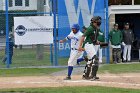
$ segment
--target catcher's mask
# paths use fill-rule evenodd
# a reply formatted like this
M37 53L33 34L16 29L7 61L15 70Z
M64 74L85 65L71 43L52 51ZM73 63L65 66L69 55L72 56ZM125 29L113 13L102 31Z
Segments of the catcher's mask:
M91 23L97 23L98 26L102 25L101 24L101 17L99 16L95 16L91 18Z

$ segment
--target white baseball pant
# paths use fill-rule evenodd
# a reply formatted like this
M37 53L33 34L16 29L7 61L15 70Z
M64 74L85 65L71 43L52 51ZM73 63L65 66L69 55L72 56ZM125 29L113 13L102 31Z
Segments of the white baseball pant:
M123 60L127 60L130 61L131 59L131 45L124 45L123 56Z
M100 48L100 45L95 45L96 56L98 52L99 54L99 62L102 63L102 48Z
M139 61L140 59L140 48L139 50Z
M77 64L77 60L82 54L83 53L77 50L71 50L70 55L68 62L68 66L73 66Z
M86 43L85 46L85 50L87 54L87 56L89 60L87 63L88 64L89 64L93 61L89 59L92 59L95 54L96 56L95 46L92 44ZM94 59L93 60L94 62Z

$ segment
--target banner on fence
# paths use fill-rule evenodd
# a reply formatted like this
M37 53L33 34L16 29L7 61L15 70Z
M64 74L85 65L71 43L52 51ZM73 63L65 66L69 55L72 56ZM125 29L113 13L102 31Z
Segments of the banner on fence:
M58 39L62 39L64 38L70 33L71 29L70 29L73 24L78 23L82 29L82 26L84 26L88 27L90 24L90 20L93 16L97 16L97 15L102 17L103 21L102 20L102 24L101 28L103 32L104 31L104 27L105 23L104 25L105 11L104 12L105 8L105 4L104 1L106 0L58 0ZM59 45L59 56L62 57L69 56L70 50L70 42L66 42L68 43L60 44Z
M18 45L25 45L40 44L49 44L53 43L53 17L51 16L31 16L29 17L14 17L14 28L15 44Z

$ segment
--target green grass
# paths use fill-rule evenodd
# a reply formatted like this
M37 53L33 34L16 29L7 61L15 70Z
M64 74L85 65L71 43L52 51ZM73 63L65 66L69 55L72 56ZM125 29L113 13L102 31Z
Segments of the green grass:
M24 49L20 50L18 49L14 49L13 63L12 63L11 67L22 67L39 66L51 66L50 57L50 52L47 51L49 50L44 51L44 59L42 60L37 60L36 57L36 49L34 48L30 48L32 49ZM33 75L44 75L48 73L51 73L51 71L55 71L54 72L58 70L59 72L59 69L57 69L51 68L53 69L47 68L42 68L38 69L32 68L24 68L26 69L22 68L18 68L14 69L0 69L0 76L22 76L26 75L24 76ZM107 73L105 72L112 73L139 73L140 71L140 63L136 63L138 64L114 64L104 65L100 67L99 72L100 73ZM59 58L59 65L67 65L67 62L68 58ZM4 68L7 66L1 62L1 59L0 61L0 68ZM1 51L0 58L2 58L4 55L4 51L5 50ZM85 62L82 63L85 64Z
M11 76L38 76L43 75L41 76L45 75L55 72L60 71L65 69L67 68L16 68L12 69L0 69L0 77ZM99 73L107 73L105 72L110 73L114 73L116 74L119 73L117 74L122 73L140 73L140 64L120 64L114 65L110 64L112 65L104 65L99 68Z
M135 63L133 64L114 64L104 65L99 68L99 72L102 73L107 73L105 72L112 73L116 73L114 74L121 73L139 73L140 71L140 63Z
M44 76L50 74L54 72L58 72L59 71L64 70L64 68L18 68L14 69L0 69L0 77L11 77L15 76L13 77L18 76Z
M11 64L10 67L22 67L37 66L51 66L52 64L50 60L50 54L49 49L48 51L45 47L44 51L45 49L44 54L44 59L42 60L37 60L36 57L36 49L34 48L30 48L32 49L21 49L23 50L18 49L14 49L14 54L12 62L12 66ZM58 61L59 65L67 65L67 62L68 58L59 58ZM0 54L0 59L2 59L4 56L4 50L2 50ZM7 66L1 62L1 60L0 61L0 68L4 68Z
M90 86L85 86L87 87L83 86L85 87L65 87L51 88L36 88L32 89L34 88L30 89L10 89L0 90L1 93L139 93L140 91L140 90L136 89L138 90L134 89L128 89L114 88L104 87Z

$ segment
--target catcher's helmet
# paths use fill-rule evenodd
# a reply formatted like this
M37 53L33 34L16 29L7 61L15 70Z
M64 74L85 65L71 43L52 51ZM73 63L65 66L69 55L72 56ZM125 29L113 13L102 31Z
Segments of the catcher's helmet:
M80 30L80 26L77 24L73 24L71 28L73 29L77 29L75 30L78 31Z
M91 18L91 22L101 21L102 18L99 16L95 16Z
M99 16L95 16L91 18L91 23L97 23L100 27L101 24L101 20L103 19Z

